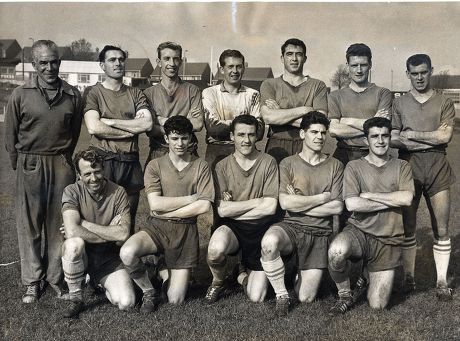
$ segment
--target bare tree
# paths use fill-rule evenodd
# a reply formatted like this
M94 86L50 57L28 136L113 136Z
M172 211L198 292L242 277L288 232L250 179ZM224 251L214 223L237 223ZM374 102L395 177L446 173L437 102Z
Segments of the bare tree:
M436 80L435 87L439 89L446 89L448 85L449 77L449 70L441 70L435 77Z
M350 83L350 79L347 68L345 65L341 64L341 66L340 64L330 80L333 86L338 87L336 88L340 89L349 85Z

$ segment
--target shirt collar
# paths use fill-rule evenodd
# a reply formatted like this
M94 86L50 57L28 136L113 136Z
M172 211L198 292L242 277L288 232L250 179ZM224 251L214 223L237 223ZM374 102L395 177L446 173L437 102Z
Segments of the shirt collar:
M71 86L66 82L59 78L60 82L59 92L64 92L69 95L73 96L75 95ZM38 82L38 76L36 75L24 84L23 88L30 89L41 89Z
M230 92L225 88L224 83L225 82L221 82L220 85L220 91L223 92ZM242 92L246 92L246 88L247 89L243 84L241 84L238 90L238 93Z

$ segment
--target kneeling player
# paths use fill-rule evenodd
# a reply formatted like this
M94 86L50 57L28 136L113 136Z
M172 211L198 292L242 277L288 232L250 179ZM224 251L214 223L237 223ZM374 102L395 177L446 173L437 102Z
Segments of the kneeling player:
M165 139L169 146L169 153L159 158L150 161L145 170L144 180L147 197L151 213L148 222L149 226L141 228L139 232L130 237L120 250L120 256L132 279L143 290L143 299L141 311L147 313L156 310L159 302L159 294L150 281L145 265L140 258L150 254L164 254L165 262L168 269L168 279L163 285L170 303L178 304L184 301L188 286L191 268L197 265L198 261L199 242L196 222L197 216L209 210L214 199L214 189L210 171L206 162L187 152L188 147L192 140L193 127L190 121L182 116L175 116L166 120L164 125Z
M332 278L335 282L338 289L339 299L331 310L331 314L341 314L346 312L355 302L350 286L349 272L350 268L350 261L357 261L362 259L369 272L369 284L367 297L371 308L382 309L388 304L393 285L394 269L400 264L401 244L404 240L404 233L401 207L410 205L413 199L414 189L411 166L405 161L389 157L389 148L391 128L391 123L387 118L375 117L365 121L364 126L365 140L369 147L369 154L365 157L349 162L345 169L344 176L344 198L347 208L352 214L345 229L334 239L329 250L329 269Z
M303 141L302 150L299 154L288 157L280 162L280 204L286 213L283 221L272 226L265 235L262 241L262 266L276 294L276 314L282 316L288 313L290 303L284 280L285 270L284 263L280 256L295 256L299 274L295 289L300 302L311 302L315 299L323 273L328 265L327 254L333 223L333 215L340 214L343 208L342 197L342 188L343 166L340 161L322 153L324 145L329 122L325 115L314 110L302 118L300 136Z
M134 288L131 280L123 266L119 257L119 247L115 242L123 242L128 238L130 229L130 210L127 195L123 188L104 178L103 171L103 159L93 150L78 152L73 160L80 179L77 182L66 187L63 193L62 208L65 235L66 239L62 247L62 263L65 279L69 287L70 305L64 316L69 317L76 317L84 308L82 293L82 283L85 279L85 270L89 273L91 280L95 285L100 284L105 290L106 295L112 304L117 305L122 311L134 306L135 300Z
M235 117L230 126L230 138L234 143L235 149L234 153L220 161L216 166L215 173L217 210L220 217L220 225L213 234L209 243L207 261L213 275L213 281L206 294L206 299L210 304L217 300L223 289L226 261L228 255L236 255L240 249L242 253L242 264L250 271L242 283L250 300L256 302L263 302L267 289L267 281L260 262L260 245L262 237L271 224L277 207L278 191L278 167L275 159L269 155L256 150L256 144L259 126L258 120L249 114Z

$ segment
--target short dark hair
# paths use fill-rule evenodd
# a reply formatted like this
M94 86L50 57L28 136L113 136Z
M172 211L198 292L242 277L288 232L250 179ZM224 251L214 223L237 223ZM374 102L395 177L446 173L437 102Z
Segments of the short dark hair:
M107 51L115 50L117 51L121 51L123 55L123 56L126 60L127 56L126 51L123 50L119 47L111 45L105 45L103 49L100 51L99 56L99 62L101 62L101 63L105 61L105 56Z
M296 38L291 38L287 40L286 40L284 44L281 47L281 51L283 56L288 45L300 46L301 48L302 46L303 52L306 56L306 47L305 43L301 40Z
M99 154L96 150L92 149L86 149L88 150L83 150L76 153L74 157L73 162L76 170L80 175L79 161L83 159L84 160L90 162L92 168L96 168L96 164L100 164L103 168L103 160L104 162L103 156Z
M346 52L346 57L347 63L349 62L349 58L352 56L358 56L367 57L369 63L372 63L372 53L370 48L366 45L362 43L356 43L349 46Z
M34 42L31 49L31 54L32 60L36 61L35 60L35 52L39 49L45 47L55 52L58 56L59 58L59 52L57 44L50 40L38 40Z
M173 116L167 119L164 124L164 130L167 137L170 133L174 133L182 135L186 134L190 134L190 136L193 132L193 126L189 119L183 116Z
M392 125L390 120L386 118L382 117L373 117L369 119L368 119L364 122L363 127L364 134L367 138L369 133L370 128L375 127L381 128L385 127L389 128L388 129L390 133L392 129Z
M306 115L302 118L300 126L301 129L306 130L313 124L320 124L324 125L328 130L329 128L330 123L327 117L322 113L318 111L311 111Z
M237 124L243 124L253 126L257 127L256 128L256 133L258 132L259 128L259 122L254 116L250 115L243 114L243 115L236 116L232 121L230 126L230 130L233 134L235 132L235 128Z
M161 51L164 49L171 49L177 51L179 51L180 58L182 58L182 46L177 43L169 41L159 44L159 45L157 48L157 53L159 60L161 57Z
M242 60L244 66L245 62L245 59L243 55L240 51L236 50L228 49L222 52L219 58L219 63L221 67L225 66L225 59L230 57L243 59Z
M432 66L430 57L426 54L416 54L409 57L406 62L406 68L408 72L409 70L409 65L416 66L418 66L422 64L427 64L427 65L430 70Z

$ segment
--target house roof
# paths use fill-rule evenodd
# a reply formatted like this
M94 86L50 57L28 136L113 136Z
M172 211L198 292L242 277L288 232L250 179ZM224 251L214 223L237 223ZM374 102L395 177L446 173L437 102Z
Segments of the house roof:
M442 89L460 89L460 75L433 75L431 79L432 86L435 88Z
M179 70L179 75L183 75L183 69L185 63L185 65L185 72L187 76L194 76L192 75L200 76L204 73L206 69L209 65L208 63L196 62L187 62L182 64ZM159 76L161 71L159 66L156 66L152 74L152 76Z
M242 80L254 80L252 81L260 80L260 81L264 80L268 78L273 78L273 73L271 67L247 67L244 72ZM223 78L222 74L218 71L216 76L218 80L222 80Z
M15 42L17 42L16 39L0 39L0 46L5 49L7 49Z
M126 61L125 70L128 71L134 71L141 70L146 64L150 62L149 58L128 58Z

